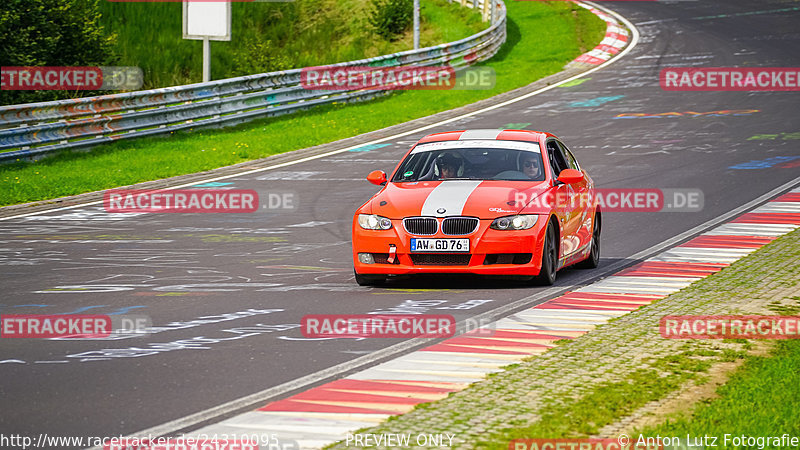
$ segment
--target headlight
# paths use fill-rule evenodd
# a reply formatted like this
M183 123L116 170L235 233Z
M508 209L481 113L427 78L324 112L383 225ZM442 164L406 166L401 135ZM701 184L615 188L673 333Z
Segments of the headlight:
M498 230L523 230L532 228L536 224L538 217L537 215L516 215L514 216L506 216L495 219L490 226L490 228Z
M365 229L372 230L386 230L392 228L392 223L390 219L380 216L376 215L362 214L358 214L358 222L361 227Z

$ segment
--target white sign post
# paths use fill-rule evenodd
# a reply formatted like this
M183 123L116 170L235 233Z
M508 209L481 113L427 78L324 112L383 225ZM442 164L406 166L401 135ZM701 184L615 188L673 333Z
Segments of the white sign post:
M203 40L203 82L210 82L210 40L225 41L231 41L231 1L218 2L183 0L183 39Z
M420 7L419 0L413 0L413 38L414 50L419 49L420 43Z

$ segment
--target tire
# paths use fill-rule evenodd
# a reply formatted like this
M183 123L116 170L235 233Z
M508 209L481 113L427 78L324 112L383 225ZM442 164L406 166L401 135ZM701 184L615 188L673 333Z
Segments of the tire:
M587 259L576 264L575 267L581 269L593 269L598 267L600 259L600 239L601 227L600 218L596 217L593 225L593 229L591 245L590 255Z
M354 270L354 274L356 283L361 286L373 286L380 285L384 283L386 279L383 275L369 275L359 274Z
M542 262L540 272L534 279L535 283L539 285L548 286L553 285L556 279L557 266L558 262L558 250L556 246L556 234L551 223L549 224L546 232L542 255Z

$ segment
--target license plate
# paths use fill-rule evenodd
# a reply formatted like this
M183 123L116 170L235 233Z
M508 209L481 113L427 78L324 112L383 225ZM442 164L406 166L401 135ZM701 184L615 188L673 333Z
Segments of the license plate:
M431 239L411 238L411 252L469 252L469 239Z

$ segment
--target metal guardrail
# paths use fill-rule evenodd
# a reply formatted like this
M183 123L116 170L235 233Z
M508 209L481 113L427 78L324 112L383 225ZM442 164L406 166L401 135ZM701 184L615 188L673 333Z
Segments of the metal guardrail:
M362 101L382 95L387 92L373 89L350 90L309 90L301 85L302 68L284 71L245 76L204 83L92 97L0 107L0 163L39 158L54 151L83 148L120 140L163 134L189 128L232 125L257 118L277 116L328 103ZM450 66L458 70L492 57L506 40L506 9L502 0L496 0L496 5L493 24L486 30L461 40L436 46L325 66L332 67L368 66L372 67L413 66ZM461 5L488 11L491 0L460 0Z

